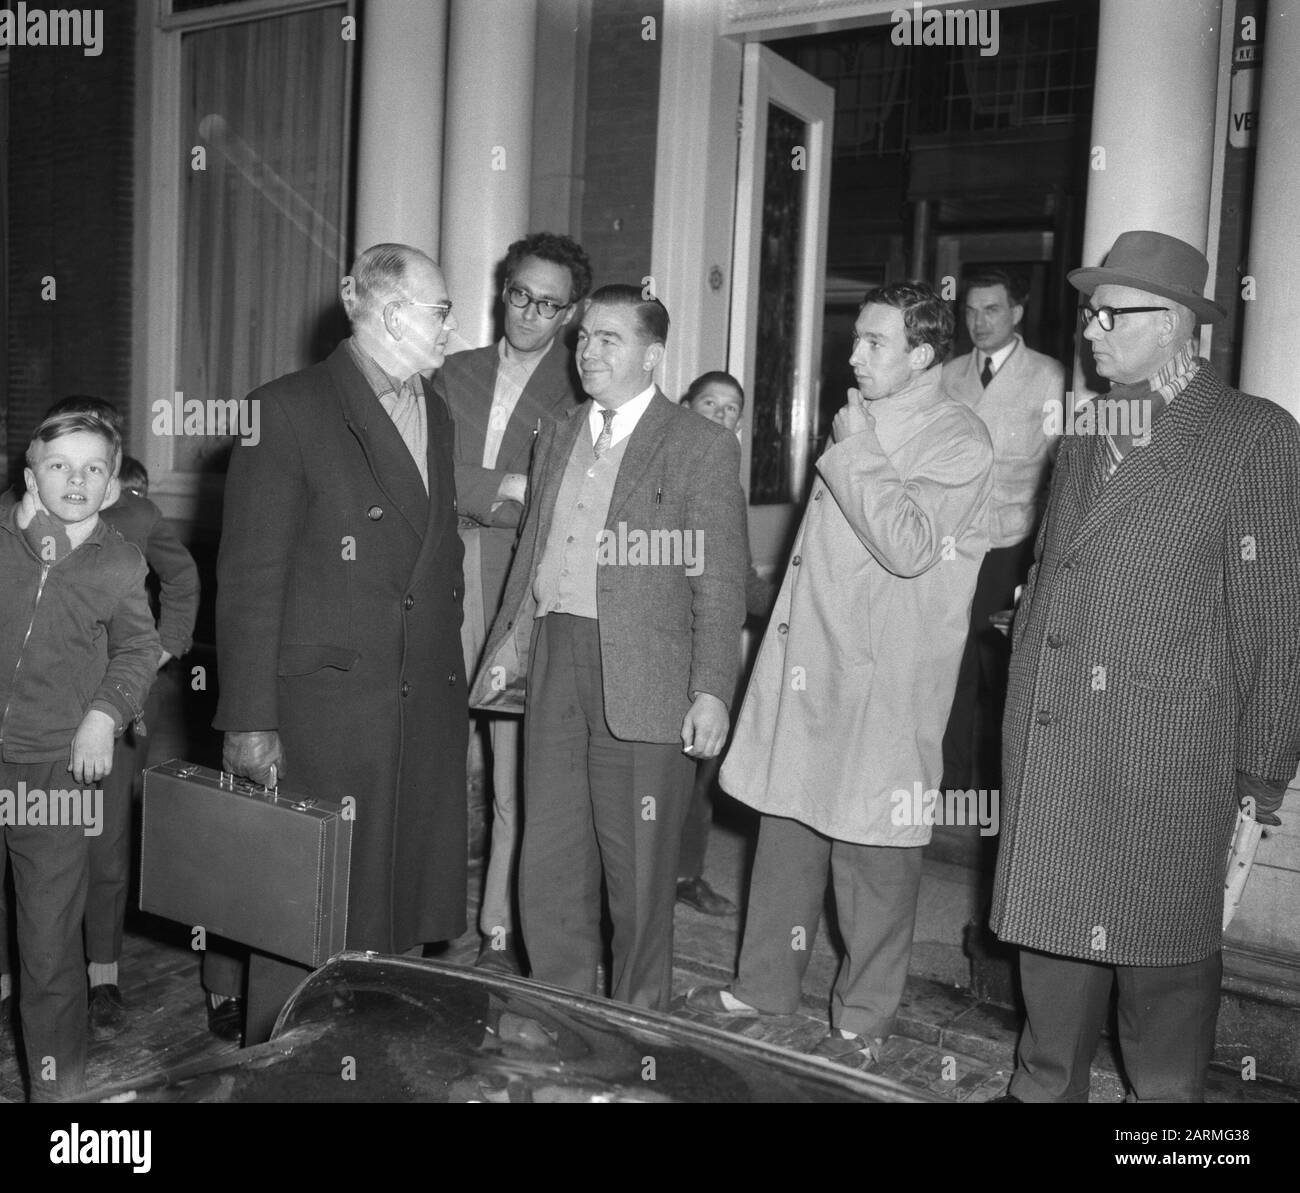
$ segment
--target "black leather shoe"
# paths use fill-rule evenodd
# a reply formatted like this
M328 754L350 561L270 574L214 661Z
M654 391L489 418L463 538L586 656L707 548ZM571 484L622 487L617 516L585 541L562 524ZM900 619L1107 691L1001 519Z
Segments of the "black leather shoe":
M208 1027L212 1034L223 1040L242 1044L245 1014L245 1000L240 997L225 998L214 1007L210 996L206 999Z
M91 1038L97 1042L104 1042L117 1036L127 1024L127 1015L125 1003L116 984L99 984L90 988L88 1002L88 1027Z
M701 876L691 879L678 878L676 886L676 900L698 911L709 916L721 916L733 914L738 910L731 901L713 890Z

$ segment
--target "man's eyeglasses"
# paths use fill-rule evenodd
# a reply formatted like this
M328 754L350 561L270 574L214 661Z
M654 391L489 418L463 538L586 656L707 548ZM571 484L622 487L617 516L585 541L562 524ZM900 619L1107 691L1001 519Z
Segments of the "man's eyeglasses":
M1086 305L1080 307L1079 310L1082 326L1086 329L1095 318L1104 332L1111 332L1114 328L1115 316L1122 314L1166 311L1172 309L1164 306L1142 306L1119 308L1105 306L1094 308Z
M511 306L520 309L526 309L530 304L535 307L539 316L548 320L553 319L560 311L568 308L572 303L559 303L553 300L536 298L527 290L520 287L508 284L505 289L506 296Z
M403 305L411 305L428 309L434 312L440 320L445 320L453 308L453 304L450 300L437 303L430 303L409 299L397 299L387 304L386 310Z

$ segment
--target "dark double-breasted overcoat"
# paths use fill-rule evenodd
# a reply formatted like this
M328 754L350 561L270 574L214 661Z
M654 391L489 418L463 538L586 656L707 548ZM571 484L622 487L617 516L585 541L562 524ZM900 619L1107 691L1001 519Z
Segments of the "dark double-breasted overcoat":
M260 441L254 446L235 445L227 483L218 575L217 629L220 699L215 725L220 730L278 730L285 748L288 789L333 802L355 799L347 946L393 952L460 934L466 925L466 690L461 654L462 546L456 530L451 423L444 405L426 382L428 494L409 451L344 345L321 364L271 382L249 395L259 405Z

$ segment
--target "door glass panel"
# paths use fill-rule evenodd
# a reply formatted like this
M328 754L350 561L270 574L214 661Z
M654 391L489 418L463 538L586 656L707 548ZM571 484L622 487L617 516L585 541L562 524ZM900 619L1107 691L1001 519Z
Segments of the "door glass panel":
M752 397L752 445L750 503L756 505L799 501L803 495L794 492L795 461L804 448L794 416L800 252L805 215L805 165L799 155L807 152L808 139L806 122L774 104L769 104L765 152L755 366Z

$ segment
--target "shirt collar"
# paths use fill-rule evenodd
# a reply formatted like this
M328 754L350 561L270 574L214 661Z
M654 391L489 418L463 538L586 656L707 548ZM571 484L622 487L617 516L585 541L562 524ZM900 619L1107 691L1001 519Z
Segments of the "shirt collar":
M1014 335L1010 341L1001 348L991 354L979 353L978 355L991 361L993 370L995 374L1000 370L1007 359L1015 349L1020 341L1019 335ZM980 372L984 362L980 361Z
M612 433L620 435L632 432L655 395L656 386L652 382L649 387L617 409L616 416L612 421ZM606 408L593 399L589 416L589 424L592 430L593 436L598 435L604 423L601 411Z
M555 343L554 338L544 352L539 355L527 360L514 356L507 355L508 343L504 336L498 341L498 359L500 364L514 372L522 375L529 379L541 363L553 348Z
M361 348L354 337L349 337L345 342L354 362L362 373L376 398L380 398L392 394L400 394L402 381L389 374L367 353ZM415 393L420 394L419 374L414 374L407 379Z

